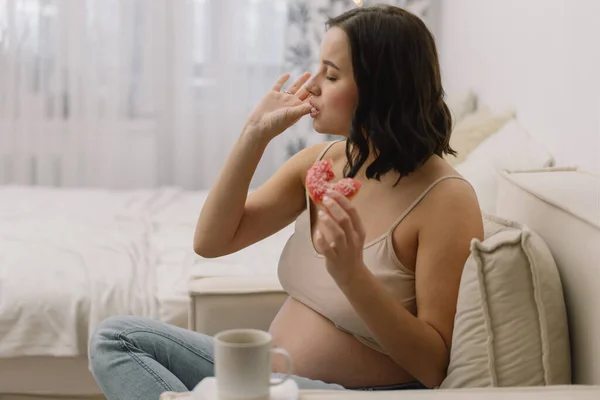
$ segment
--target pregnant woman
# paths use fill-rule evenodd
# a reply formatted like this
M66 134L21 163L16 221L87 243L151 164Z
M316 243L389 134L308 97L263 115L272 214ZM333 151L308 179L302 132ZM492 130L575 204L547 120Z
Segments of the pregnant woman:
M479 205L471 186L442 159L445 154L455 154L449 145L451 117L444 99L434 38L419 17L394 6L356 8L331 20L321 47L320 65L313 75L306 73L284 91L289 75L282 76L251 113L200 213L194 237L194 251L205 257L217 257L235 252L271 235L295 221L295 231L284 248L278 268L279 280L289 296L269 328L276 345L288 351L294 360L294 379L301 388L345 390L398 390L410 388L434 388L444 380L449 360L459 283L472 238L482 239L483 229ZM114 317L103 322L94 334L89 348L93 376L109 400L157 399L162 391L190 391L200 380L214 374L212 337L151 320L134 317ZM268 143L302 117L311 117L316 132L340 135L344 140L316 145L294 155L262 186L248 196L250 181ZM317 160L317 175L307 172ZM351 177L352 188L338 180ZM275 376L284 367L274 362ZM336 186L359 191L328 190ZM355 195L351 200L342 194Z

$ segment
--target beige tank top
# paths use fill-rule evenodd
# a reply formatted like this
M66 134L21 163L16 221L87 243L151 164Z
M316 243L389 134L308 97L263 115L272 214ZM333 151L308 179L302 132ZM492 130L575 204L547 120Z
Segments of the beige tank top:
M337 328L353 335L356 339L379 352L383 351L326 269L324 256L317 253L312 241L312 233L310 217L310 198L306 192L307 208L296 220L294 232L286 244L280 258L278 268L278 276L283 288L291 297L304 304L333 322ZM363 256L366 265L392 296L399 303L415 316L417 311L415 292L415 274L401 263L395 253L392 243L392 233L397 226L419 203L435 185L446 179L465 179L455 175L448 175L436 180L396 219L386 233L364 245ZM318 158L320 161L334 141L322 151Z

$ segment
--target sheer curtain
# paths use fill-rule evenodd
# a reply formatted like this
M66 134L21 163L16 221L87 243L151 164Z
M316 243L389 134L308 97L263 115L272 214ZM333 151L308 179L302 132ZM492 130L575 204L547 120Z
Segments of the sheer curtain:
M250 109L283 70L287 1L281 0L0 0L0 184L11 184L129 188L175 185L191 189L210 188ZM284 159L284 143L271 144L259 168L254 184L263 182Z
M174 185L189 189L205 189L211 187L251 108L283 71L292 72L292 79L307 70L313 71L318 64L320 40L325 32L325 20L356 5L350 0L0 0L0 184L135 188ZM305 146L325 139L312 130L310 118L305 120L269 144L251 186L260 185L290 156ZM406 7L424 16L431 0L391 0L390 3ZM365 6L375 2L366 0Z
M191 134L199 145L192 147L201 150L200 154L187 154L188 159L195 159L196 167L190 172L194 175L201 174L205 182L213 183L225 158L238 136L245 119L257 102L271 87L284 70L286 24L287 20L287 0L205 0L206 11L197 11L210 21L196 24L199 29L207 29L194 35L197 40L197 66L200 70L197 74L201 82L194 88L198 106L194 115L196 130ZM253 180L254 187L264 182L285 159L284 141L277 137L268 147Z

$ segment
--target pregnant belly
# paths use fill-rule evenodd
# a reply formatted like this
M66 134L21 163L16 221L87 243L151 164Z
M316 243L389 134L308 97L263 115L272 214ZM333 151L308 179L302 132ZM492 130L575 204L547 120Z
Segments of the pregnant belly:
M273 335L275 346L282 348L289 352L294 364L293 374L330 383L337 383L347 388L354 388L370 386L383 386L415 381L410 375L387 356L368 347L349 334L338 329L327 319L310 308L292 298L288 298L272 323L269 331ZM274 372L284 372L284 362L276 357L274 361Z

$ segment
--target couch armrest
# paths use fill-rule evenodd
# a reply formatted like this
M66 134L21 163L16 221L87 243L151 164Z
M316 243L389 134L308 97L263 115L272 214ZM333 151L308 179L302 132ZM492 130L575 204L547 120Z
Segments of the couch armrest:
M236 328L250 328L268 330L270 324L287 297L276 276L219 276L217 277L199 277L191 280L188 287L190 299L189 316L189 329L212 336L221 331Z

